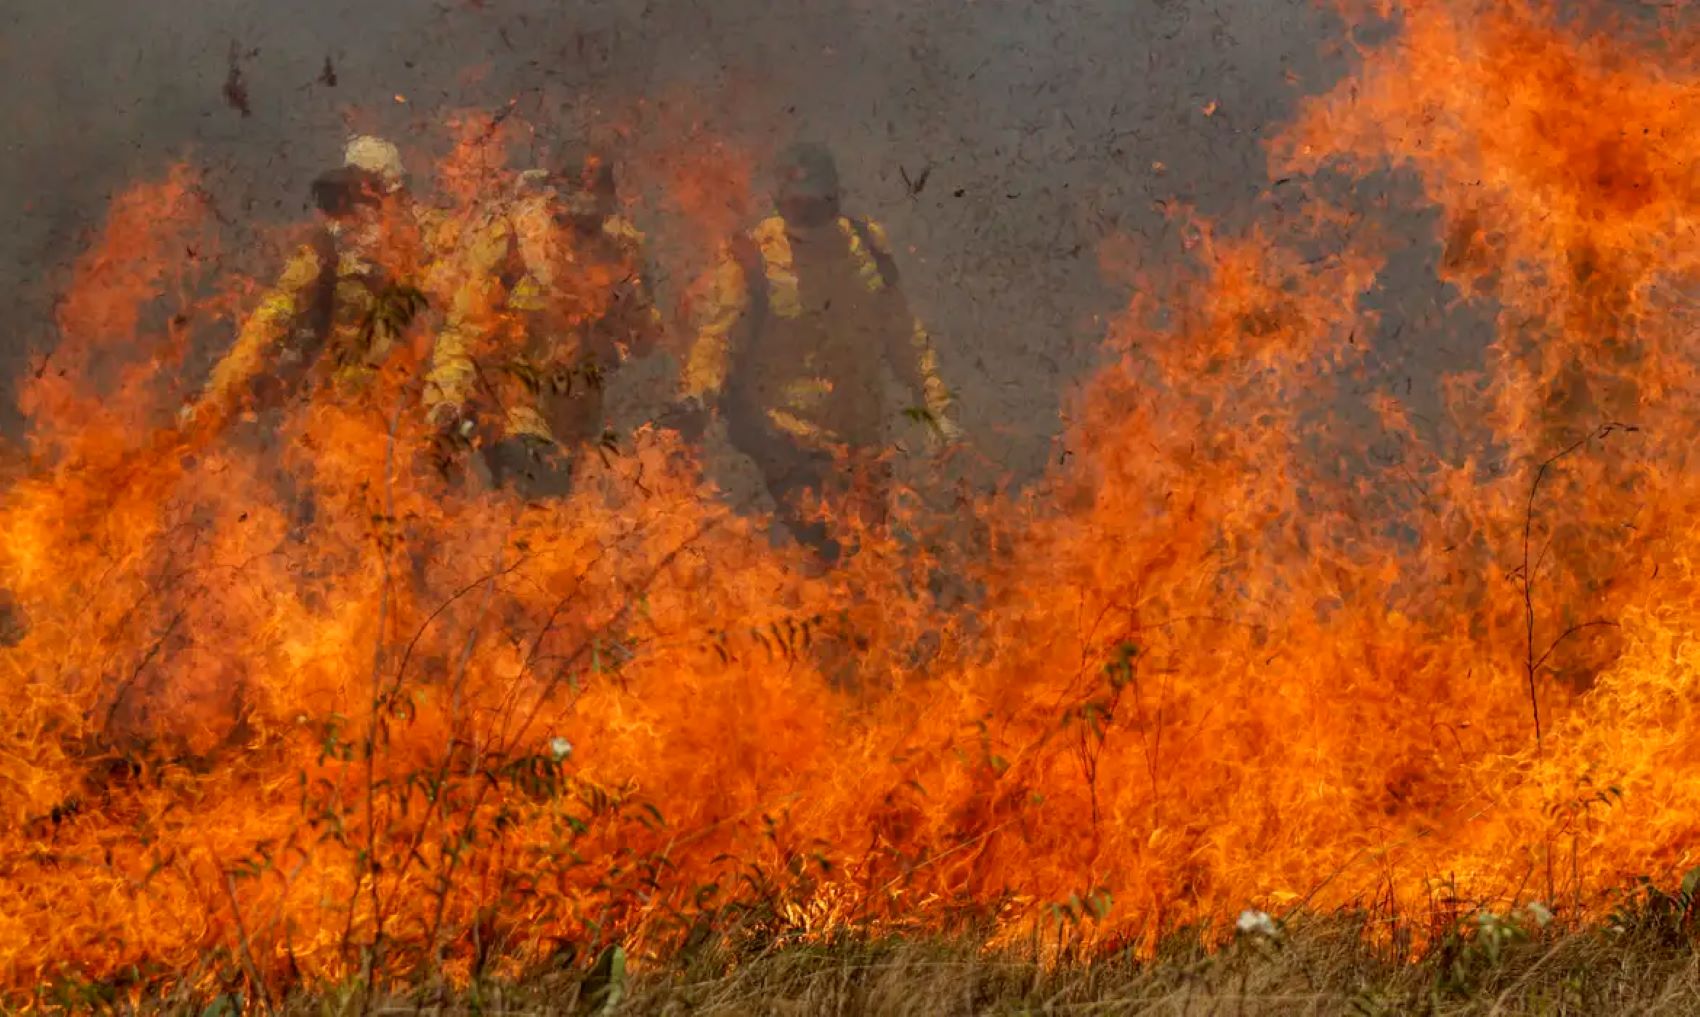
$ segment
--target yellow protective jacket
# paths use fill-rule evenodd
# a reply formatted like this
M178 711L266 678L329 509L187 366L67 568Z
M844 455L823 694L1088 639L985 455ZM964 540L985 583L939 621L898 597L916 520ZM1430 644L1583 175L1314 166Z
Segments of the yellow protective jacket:
M761 428L818 448L836 444L873 445L882 442L887 422L881 365L888 365L940 426L949 426L950 394L939 377L936 353L924 325L911 314L899 284L885 231L876 223L844 217L822 227L796 228L776 214L726 245L718 260L707 307L683 369L682 395L722 403L736 442L742 429Z
M256 309L245 319L231 348L215 363L198 404L230 413L245 396L262 403L284 398L314 374L343 385L364 381L389 356L396 338L377 317L378 305L388 286L409 281L410 265L379 264L377 255L331 226L294 250L275 283L262 296ZM386 262L404 248L407 253L392 260L416 262L421 257L416 244L407 243L384 255ZM432 227L427 213L413 212L414 225L424 234Z
M548 195L523 196L489 214L463 244L458 281L431 353L424 396L428 414L438 422L471 413L485 418L502 437L525 436L566 445L597 438L603 430L601 387L605 375L627 357L643 352L659 334L660 318L642 278L643 236L623 217L609 216L596 237L570 233L555 221L552 200Z

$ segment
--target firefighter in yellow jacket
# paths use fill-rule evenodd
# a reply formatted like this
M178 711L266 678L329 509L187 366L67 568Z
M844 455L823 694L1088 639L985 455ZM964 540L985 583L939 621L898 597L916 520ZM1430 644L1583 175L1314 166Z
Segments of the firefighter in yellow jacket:
M843 455L864 485L854 502L866 522L884 521L887 473L878 456L893 416L883 396L884 368L890 367L912 395L914 415L924 416L938 438L952 442L961 435L950 414L950 396L938 374L936 354L924 326L910 313L883 228L842 212L837 170L830 152L817 145L798 145L783 160L776 194L778 212L728 243L718 263L707 311L684 365L681 398L686 420L718 404L733 444L756 463L784 521L798 539L832 562L841 552L822 525L806 520L796 505L800 493L830 489L845 473L837 464Z
M391 143L363 136L348 143L344 166L321 175L311 186L321 223L314 236L294 250L279 278L241 328L232 347L215 363L206 387L184 413L185 420L222 419L244 408L276 407L313 379L356 388L386 359L401 328L426 302L416 285L424 256L425 237L418 211L406 195L399 154Z
M437 434L436 465L445 469L479 435L488 445L481 451L494 482L513 486L528 497L564 495L576 461L605 435L603 388L610 374L625 360L648 350L659 334L660 320L643 279L643 237L619 212L612 168L594 155L569 172L530 171L522 175L512 197L495 205L467 244L458 271L461 277L431 355L424 395L427 412Z

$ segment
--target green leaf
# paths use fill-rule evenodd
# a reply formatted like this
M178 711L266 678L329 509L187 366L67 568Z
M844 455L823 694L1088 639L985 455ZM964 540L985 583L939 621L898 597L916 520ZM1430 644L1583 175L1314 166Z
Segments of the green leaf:
M626 956L622 947L615 943L602 952L581 985L581 1013L603 1015L613 1013L626 994Z
M1113 899L1109 890L1102 889L1088 896L1088 903L1096 919L1102 921L1108 916L1113 904Z

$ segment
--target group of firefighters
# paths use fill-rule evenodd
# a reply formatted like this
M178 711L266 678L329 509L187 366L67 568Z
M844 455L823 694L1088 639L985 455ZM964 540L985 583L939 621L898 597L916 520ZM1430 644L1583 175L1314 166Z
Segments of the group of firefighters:
M644 238L621 211L612 165L597 156L527 173L468 215L451 216L413 197L397 146L376 137L351 140L341 166L320 176L311 187L321 226L293 255L183 413L185 421L215 426L240 414L275 412L304 389L351 397L383 366L402 327L423 312L433 329L420 406L433 437L417 460L451 479L474 476L534 498L564 494L586 450L607 435L603 391L612 371L657 347L667 327L646 282ZM846 481L857 477L858 513L873 523L883 519L888 468L880 454L891 408L883 394L887 367L913 394L912 415L925 419L935 440L948 444L960 439L930 336L908 308L883 228L843 211L837 167L825 147L801 143L788 151L777 166L774 213L722 245L683 359L678 398L657 418L695 439L718 414L733 445L755 463L788 530L828 564L842 551L801 502L804 491L851 493Z

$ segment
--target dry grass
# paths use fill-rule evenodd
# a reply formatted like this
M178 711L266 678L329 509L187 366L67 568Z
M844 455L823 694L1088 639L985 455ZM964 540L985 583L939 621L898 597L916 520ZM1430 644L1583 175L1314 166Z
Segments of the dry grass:
M1520 944L1480 971L1450 971L1453 959L1437 954L1416 965L1397 964L1365 947L1353 929L1338 926L1297 932L1282 944L1243 940L1217 952L1175 947L1155 963L1117 957L1047 969L1018 957L986 955L967 944L915 941L772 951L715 976L655 976L635 981L630 998L614 1011L627 1014L802 1015L1090 1014L1204 1015L1209 1014L1689 1014L1700 1012L1700 974L1690 944L1616 943L1595 931ZM569 1009L567 998L522 992L503 1002L516 1011L539 1012Z
M776 946L739 953L712 948L681 955L622 981L578 968L540 972L517 983L489 982L457 991L447 998L436 992L372 1003L353 990L321 991L284 1004L285 1013L326 1017L361 1014L773 1015L967 1015L971 1014L1330 1015L1595 1015L1700 1013L1700 974L1687 911L1650 914L1644 909L1578 932L1543 932L1520 924L1468 925L1468 932L1443 937L1416 963L1401 963L1367 943L1360 923L1334 918L1295 923L1271 936L1245 935L1217 950L1206 950L1196 938L1173 937L1148 961L1124 954L1046 966L1018 952L987 951L965 940L901 939ZM177 1000L146 1008L154 1013L230 1017L237 1008L221 1001Z

